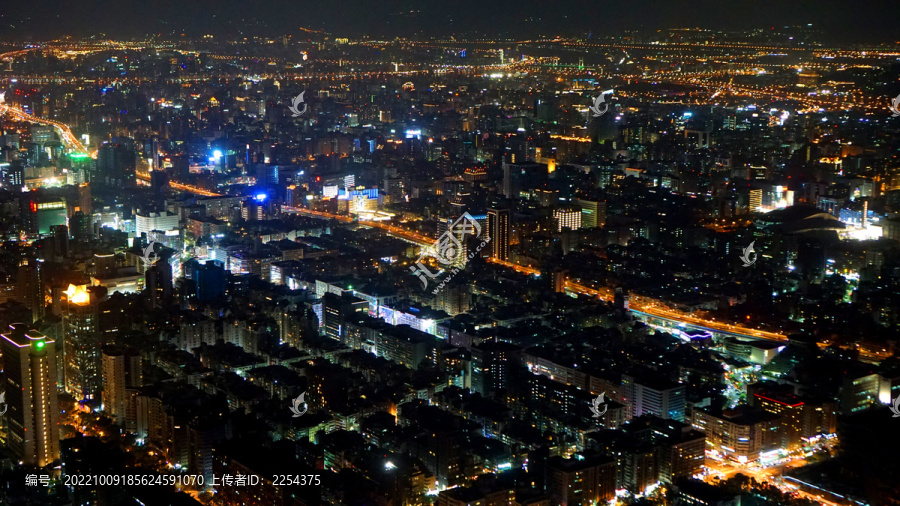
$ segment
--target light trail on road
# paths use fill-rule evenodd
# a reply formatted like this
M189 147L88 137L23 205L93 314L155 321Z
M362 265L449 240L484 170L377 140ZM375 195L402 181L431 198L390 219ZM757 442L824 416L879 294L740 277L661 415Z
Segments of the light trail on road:
M737 336L783 342L788 340L787 336L778 333L749 328L731 324L712 321L690 316L674 310L664 308L662 304L658 301L641 297L633 297L630 302L629 310L636 313L642 313L649 316L696 327L715 332L726 333ZM358 221L362 224L379 228L385 230L390 234L424 245L432 244L437 241L381 222ZM567 279L565 288L571 292L598 297L609 302L613 299L613 292L610 288L594 289ZM502 260L491 258L489 262L509 268L521 273L529 275L540 276L541 272L537 269ZM349 222L354 221L346 216L292 207L284 207L292 212Z
M63 141L69 145L71 149L81 154L89 155L87 148L77 139L68 126L60 122L41 118L31 115L18 108L6 103L0 103L0 112L4 113L8 113L22 121L27 121L52 126L56 128L60 131Z

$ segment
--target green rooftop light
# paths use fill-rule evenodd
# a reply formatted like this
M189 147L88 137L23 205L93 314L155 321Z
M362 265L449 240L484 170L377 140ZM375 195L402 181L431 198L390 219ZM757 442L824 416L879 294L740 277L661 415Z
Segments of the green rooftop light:
M39 348L43 348L45 346L45 342L43 341L39 341L36 343L36 347Z

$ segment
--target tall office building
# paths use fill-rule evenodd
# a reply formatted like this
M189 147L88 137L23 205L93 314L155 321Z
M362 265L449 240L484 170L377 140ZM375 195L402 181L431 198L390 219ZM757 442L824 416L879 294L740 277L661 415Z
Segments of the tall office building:
M543 183L547 181L549 172L547 165L534 163L508 163L504 161L502 164L503 174L503 181L502 194L508 198L516 199L520 197L520 192L530 190L539 186Z
M637 378L622 374L622 388L626 404L632 407L631 412L633 417L638 417L648 413L663 419L672 419L683 422L685 418L685 407L686 401L684 385L655 377L649 377Z
M142 140L142 155L149 159L150 171L154 172L160 170L161 168L159 164L159 136L152 136Z
M491 257L496 259L505 261L509 259L510 210L506 209L490 209L488 212L488 235L491 239Z
M784 438L783 416L781 415L744 405L731 409L725 409L709 407L693 409L690 422L695 429L706 434L707 449L716 451L722 457L743 463L752 462L760 458L761 454L781 448Z
M31 258L21 260L17 270L16 291L16 299L24 304L31 312L32 322L36 322L43 317L45 308L44 301L43 285L41 277L41 262Z
M153 265L145 271L145 275L146 291L149 295L149 306L159 308L165 307L171 301L173 285L172 276L172 270L169 260L171 250L166 250L159 256L159 260Z
M69 254L69 233L67 225L58 225L53 227L52 228L52 239L49 244L52 254L58 257L68 258Z
M100 302L106 295L106 289L102 287L88 287L70 285L66 292L67 300L64 316L64 325L66 390L75 397L77 401L94 400L100 392L101 380L101 357L99 324Z
M577 230L581 228L582 224L582 213L580 209L576 207L566 207L562 208L556 209L553 212L553 216L557 231L557 232L561 232L565 229Z
M118 138L111 142L106 142L99 148L94 172L91 178L91 183L99 183L120 187L135 182L136 159L137 155L132 139Z
M87 242L93 238L93 227L90 220L90 216L80 211L76 211L70 220L70 227L73 240L80 242Z
M606 202L586 199L573 199L573 204L581 209L581 227L589 229L604 225L606 221Z
M449 284L442 289L435 297L434 302L434 308L444 311L451 315L455 315L469 311L471 303L471 295L467 286L458 284Z
M474 251L481 243L486 240L489 232L489 219L487 214L470 215L477 222L481 232L478 236L474 236L477 229L468 219L464 218L457 224L453 226L460 217L438 221L438 241L442 239L444 234L449 232L452 237L438 246L442 249L441 254L445 254L451 261L449 265L453 267L463 267L469 260L468 255L470 251ZM486 250L483 247L482 252Z
M91 215L93 210L92 202L93 202L91 189L89 185L85 183L78 186L77 192L78 196L77 204L73 211L74 212L80 211L86 215Z
M151 187L155 193L160 193L169 186L169 175L162 170L155 170L150 172L151 182Z
M557 268L552 273L551 280L553 287L553 293L564 293L565 291L569 270L565 269L561 269Z
M197 290L196 294L198 299L203 302L207 302L224 295L226 290L226 277L224 267L221 262L213 261L208 261L197 268L194 275L195 277Z
M8 431L7 444L14 456L26 465L47 466L59 459L59 409L57 391L56 342L35 330L30 330L26 324L12 324L9 332L0 335L0 347L3 357L3 381L6 393Z
M486 396L500 390L509 389L513 376L513 371L521 362L521 348L510 343L502 342L485 342L471 348L472 360L472 390Z
M345 322L358 315L368 315L369 305L367 301L346 293L339 296L332 293L325 293L322 299L325 335L340 342L342 334L342 327Z
M134 350L122 347L104 346L101 352L103 388L103 411L119 425L129 432L135 432L134 422L136 421L135 402L139 387L143 386L141 356ZM132 426L127 426L130 421Z
M17 160L10 163L0 163L0 183L10 188L17 189L22 188L25 184L25 172L23 164Z
M801 447L805 441L821 434L830 434L836 431L836 406L834 402L798 397L786 388L770 387L759 384L748 385L748 397L752 405L759 407L768 412L782 416L782 423L784 440L780 447L789 450L794 450Z
M35 126L31 126L31 142L27 142L28 151L27 158L29 165L34 166L41 167L49 165L53 159L51 155L53 148L59 146L59 142L56 137L53 127Z
M166 211L161 212L135 213L135 233L136 237L140 237L144 234L150 235L151 232L156 231L167 232L179 229L179 215Z
M748 212L752 213L757 212L762 208L762 189L751 189L749 192L749 202L748 206L749 208Z
M117 273L117 261L115 253L94 253L93 259L94 267L94 276L99 279L116 277Z

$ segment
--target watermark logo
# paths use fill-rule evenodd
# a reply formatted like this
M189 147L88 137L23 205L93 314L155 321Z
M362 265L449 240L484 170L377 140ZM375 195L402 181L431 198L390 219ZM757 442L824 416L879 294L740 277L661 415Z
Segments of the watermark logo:
M304 101L303 97L306 91L304 91L294 98L291 106L289 106L289 109L292 113L292 117L296 117L300 116L306 112L308 105ZM303 109L299 111L298 107L301 103L303 105Z
M754 249L755 241L752 241L748 247L743 249L743 252L740 258L744 265L744 267L748 267L752 265L756 262L758 256Z
M474 217L466 212L452 223L447 231L440 236L435 244L424 249L416 261L414 266L409 266L412 273L418 277L423 284L423 289L428 289L429 279L437 278L442 271L434 273L427 269L423 263L425 257L430 256L436 258L440 264L451 266L451 275L444 279L441 283L432 293L436 294L454 275L490 241L491 237L486 237L478 247L464 258L464 243L468 235L478 238L482 233L482 227Z
M300 417L306 413L308 409L305 399L306 392L303 392L296 398L292 400L292 404L289 408L292 413L293 413L292 418ZM300 409L300 404L304 405L302 411Z
M159 259L158 255L154 251L155 242L151 240L148 245L143 251L143 254L141 258L144 263L145 270L153 266Z
M605 391L592 401L590 409L593 414L593 418L598 418L605 414L608 408L605 398ZM599 409L602 405L602 411Z
M608 112L609 104L605 102L604 94L611 93L614 91L612 90L608 90L600 93L600 95L593 99L593 105L589 109L591 110L593 117L599 117Z
M0 393L0 416L4 415L7 411L8 407L7 403L5 401L5 392L1 392L3 393Z
M896 418L900 417L900 396L898 396L893 402L892 406L889 408L892 412L893 414L892 418Z
M900 117L900 95L899 95L891 100L891 105L889 108L892 113L892 117Z

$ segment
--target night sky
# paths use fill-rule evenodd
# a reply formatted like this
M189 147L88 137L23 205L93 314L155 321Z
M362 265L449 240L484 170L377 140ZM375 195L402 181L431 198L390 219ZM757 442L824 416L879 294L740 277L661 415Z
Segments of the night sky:
M691 26L716 29L766 28L811 23L824 29L828 43L900 41L897 1L869 0L854 2L835 0L759 0L662 2L646 0L623 2L599 1L556 2L529 0L395 1L371 1L331 0L316 2L301 1L297 2L232 0L111 0L89 1L55 0L16 1L6 0L0 13L0 38L7 40L37 39L65 35L83 36L98 32L114 37L139 37L150 33L198 35L208 33L223 36L236 36L239 28L252 35L299 34L298 27L324 29L337 35L410 36L481 33L486 35L517 38L539 35L581 36L619 33L624 29L654 29Z

